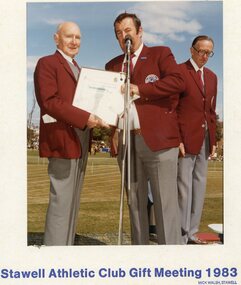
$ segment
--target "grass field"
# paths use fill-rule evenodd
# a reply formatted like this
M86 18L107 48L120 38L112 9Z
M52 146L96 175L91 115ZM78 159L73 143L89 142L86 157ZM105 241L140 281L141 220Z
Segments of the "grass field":
M117 244L117 239L119 215L120 179L120 174L115 158L110 158L109 154L101 153L89 157L83 191L81 198L81 203L77 229L78 234L84 236L98 237L100 235L105 237L104 244ZM28 151L28 233L43 233L44 229L45 215L47 207L49 191L49 179L47 173L47 160L38 158L38 151ZM207 187L204 209L200 229L201 233L210 231L207 225L211 223L223 223L223 183L222 162L211 161L209 164ZM129 219L127 207L125 202L124 217L124 234L129 237Z

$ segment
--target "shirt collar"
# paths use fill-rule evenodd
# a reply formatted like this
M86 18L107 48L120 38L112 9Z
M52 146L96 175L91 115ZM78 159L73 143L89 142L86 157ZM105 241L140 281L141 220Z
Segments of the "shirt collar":
M134 53L136 57L137 58L138 58L143 48L143 44L144 45L142 42L140 46Z
M65 59L71 63L73 63L73 58L72 58L64 53L62 50L58 49L57 49Z
M201 70L202 74L203 72L203 65L200 69L195 62L191 57L190 60L190 61L194 68L196 72L199 70Z
M135 62L136 63L139 56L143 48L144 44L142 43L138 49L132 54L135 55L132 59L133 66L135 66ZM126 61L127 54L126 56L126 53L124 59L123 63L127 62Z

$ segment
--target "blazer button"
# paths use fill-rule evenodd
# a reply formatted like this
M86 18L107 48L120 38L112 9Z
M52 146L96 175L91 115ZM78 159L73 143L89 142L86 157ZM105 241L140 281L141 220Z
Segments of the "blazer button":
M202 124L202 127L205 128L205 124Z

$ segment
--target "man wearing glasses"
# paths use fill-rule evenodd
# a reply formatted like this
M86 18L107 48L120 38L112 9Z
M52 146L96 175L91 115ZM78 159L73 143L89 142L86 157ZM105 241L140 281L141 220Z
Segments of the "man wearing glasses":
M183 244L192 243L202 243L196 235L199 229L203 206L206 187L208 160L209 155L214 155L215 151L216 115L215 111L217 91L217 77L209 68L204 67L210 57L214 55L213 49L214 45L212 38L203 35L195 38L190 49L191 53L191 58L184 63L180 64L180 67L185 79L186 87L185 91L180 94L179 104L177 110L180 133L181 137L180 154L178 165L178 181L179 205L181 213L181 220L183 240Z

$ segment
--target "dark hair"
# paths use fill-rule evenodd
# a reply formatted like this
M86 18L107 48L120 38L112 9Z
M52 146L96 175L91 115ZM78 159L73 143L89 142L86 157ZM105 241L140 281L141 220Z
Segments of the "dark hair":
M125 18L131 18L133 20L136 30L137 34L138 33L139 29L141 26L141 20L135 15L137 14L134 14L125 12L121 14L117 16L117 17L114 22L114 30L117 23L121 23ZM116 29L115 32L116 34Z
M195 38L192 43L192 47L195 46L198 41L204 40L211 41L214 47L214 42L212 38L208 36L204 35L200 35L196 37Z

